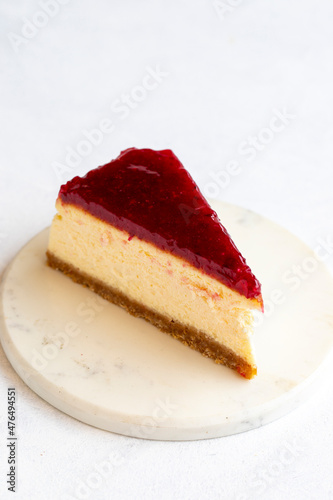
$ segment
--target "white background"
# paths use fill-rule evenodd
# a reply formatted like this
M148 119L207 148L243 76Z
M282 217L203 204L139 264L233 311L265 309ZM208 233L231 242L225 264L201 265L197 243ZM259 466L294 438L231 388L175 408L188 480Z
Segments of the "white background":
M269 2L265 0L221 0L218 8L213 1L126 1L50 0L49 7L41 8L43 1L1 1L1 96L0 273L25 242L52 221L56 196L62 182L110 160L127 147L171 148L189 170L204 193L254 210L282 224L315 249L319 238L333 238L332 215L333 100L332 31L333 2L310 0ZM0 350L0 498L13 498L6 490L6 387L15 385L17 391L19 472L16 499L106 498L179 499L333 499L332 461L333 439L333 387L330 380L309 402L284 418L258 430L226 438L197 442L157 442L131 439L89 427L65 415L41 400L19 380ZM81 155L75 167L65 164L68 148L79 149L86 134L107 118L113 122L113 132L103 134L101 144L90 146L89 155ZM82 484L115 452L124 460L104 477L97 489L83 490ZM150 70L158 68L164 74L153 90L138 90ZM290 117L277 130L267 131L277 111ZM125 115L116 106L130 94L132 106ZM231 161L236 162L237 174L221 185ZM253 154L243 152L253 137L258 139ZM65 165L67 171L60 175L59 164ZM333 270L333 255L326 263Z

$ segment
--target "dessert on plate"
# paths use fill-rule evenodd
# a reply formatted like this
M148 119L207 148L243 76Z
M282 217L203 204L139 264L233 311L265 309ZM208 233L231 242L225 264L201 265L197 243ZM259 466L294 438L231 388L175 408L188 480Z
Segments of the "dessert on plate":
M112 302L124 308L132 315L142 317L180 341L210 358L235 370L247 379L251 379L257 372L251 341L253 326L253 309L263 310L263 303L260 285L219 219L199 190L196 184L172 151L130 148L124 151L114 161L90 171L83 177L75 177L61 187L56 203L57 212L52 223L47 254L48 264Z

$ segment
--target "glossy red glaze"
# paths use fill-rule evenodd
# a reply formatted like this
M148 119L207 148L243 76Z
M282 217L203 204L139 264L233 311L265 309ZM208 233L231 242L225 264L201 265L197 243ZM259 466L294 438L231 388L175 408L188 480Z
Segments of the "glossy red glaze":
M83 177L76 177L61 187L59 195L63 202L73 204L80 207L99 218L130 234L129 240L134 236L152 243L158 247L182 258L197 268L202 270L248 298L256 298L261 302L261 287L227 232L189 174L171 150L155 151L148 149L131 148L121 153L118 158L105 165L90 171Z

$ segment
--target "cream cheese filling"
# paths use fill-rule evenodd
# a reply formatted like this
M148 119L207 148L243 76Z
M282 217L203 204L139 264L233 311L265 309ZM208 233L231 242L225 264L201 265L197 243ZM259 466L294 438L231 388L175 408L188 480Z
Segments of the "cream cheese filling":
M51 228L48 250L58 258L90 276L99 280L158 313L201 331L245 359L251 365L255 364L251 339L253 328L253 314L251 310L260 308L257 301L249 299L232 290L214 278L202 272L182 259L162 250L150 243L134 237L130 239L129 234L116 228L73 205L63 203L58 198L56 206L59 213L54 218Z

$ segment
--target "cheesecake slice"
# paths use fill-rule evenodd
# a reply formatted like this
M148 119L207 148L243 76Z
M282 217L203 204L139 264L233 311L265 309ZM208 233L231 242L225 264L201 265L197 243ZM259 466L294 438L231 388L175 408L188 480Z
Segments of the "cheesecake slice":
M171 150L158 151L132 148L123 152L113 161L89 172L83 177L76 177L61 187L56 203L57 212L52 223L47 254L48 264L112 302L124 308L133 315L144 318L163 331L210 358L235 370L247 379L251 379L257 372L251 341L253 326L253 309L263 310L261 287L227 232L189 174Z

